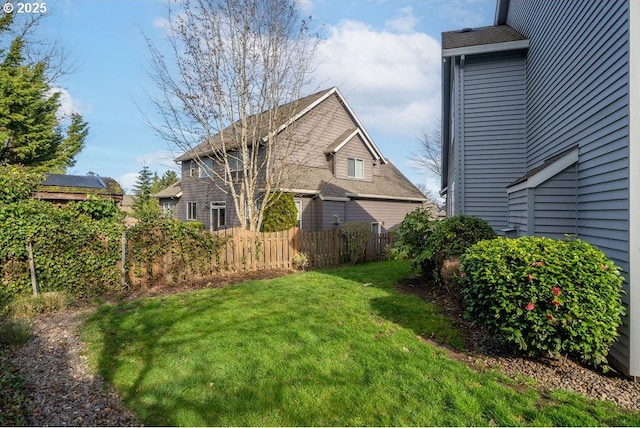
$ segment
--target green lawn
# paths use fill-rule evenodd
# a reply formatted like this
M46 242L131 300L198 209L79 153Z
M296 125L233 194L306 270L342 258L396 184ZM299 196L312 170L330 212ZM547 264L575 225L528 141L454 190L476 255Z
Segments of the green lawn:
M90 360L121 394L146 425L322 426L351 425L401 426L500 425L640 425L640 414L621 411L609 403L591 402L565 392L543 397L534 390L516 391L503 376L476 372L416 338L417 334L432 336L454 347L463 346L459 335L437 308L413 296L397 294L394 284L409 273L408 262L381 262L345 268L295 274L271 280L248 282L233 286L103 306L86 323L82 335L88 346Z

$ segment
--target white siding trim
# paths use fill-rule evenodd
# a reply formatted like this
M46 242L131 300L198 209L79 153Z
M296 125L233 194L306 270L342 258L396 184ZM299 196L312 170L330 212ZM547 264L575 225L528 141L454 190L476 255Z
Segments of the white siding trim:
M629 330L630 349L629 374L633 376L640 376L640 219L640 149L639 145L640 131L640 76L640 47L633 42L640 41L640 4L636 1L629 1L629 143L629 279Z
M536 173L523 182L509 187L507 189L507 194L526 189L537 188L538 186L561 172L578 161L578 156L579 150L576 148L562 157Z

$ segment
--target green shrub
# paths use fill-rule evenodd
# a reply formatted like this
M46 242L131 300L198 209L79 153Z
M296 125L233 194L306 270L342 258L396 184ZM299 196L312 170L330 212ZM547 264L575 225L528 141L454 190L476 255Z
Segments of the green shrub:
M407 214L399 226L394 232L394 241L393 246L389 250L389 256L393 259L414 259L423 251L426 240L429 236L433 227L434 222L430 217L430 210L427 208L418 208Z
M4 318L6 319L0 319L0 346L20 346L25 344L31 336L31 325L26 321L24 320Z
M366 254L367 245L371 236L371 226L367 223L348 222L343 224L342 228L342 232L346 242L346 251L347 261L352 264L364 261Z
M297 211L294 200L294 195L291 193L284 193L278 192L270 195L268 207L264 210L264 216L261 228L261 232L274 232L288 230L296 225L297 217Z
M48 202L31 199L0 205L0 307L4 306L17 297L31 292L31 284L28 261L27 243L32 243L36 275L41 291L66 291L75 296L91 296L118 289L120 285L120 276L117 264L120 259L120 238L125 226L119 216L107 217L97 221L89 215L79 213L77 203L59 208Z
M439 284L441 280L441 273L445 260L461 257L469 247L482 240L495 238L496 234L488 223L482 218L461 215L448 218L435 224L431 233L424 244L422 252L415 257L415 264L420 267L422 274Z
M570 355L590 364L606 368L608 348L615 339L624 309L621 299L623 279L617 267L607 259L604 253L588 243L575 239L561 241L545 238L523 237L516 239L499 238L477 243L467 251L461 261L460 283L468 317L482 324L490 334L506 343L513 344L533 355Z

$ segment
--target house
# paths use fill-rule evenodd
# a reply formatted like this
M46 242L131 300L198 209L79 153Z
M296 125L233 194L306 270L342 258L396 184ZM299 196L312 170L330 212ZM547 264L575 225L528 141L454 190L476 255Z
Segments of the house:
M182 195L181 184L181 180L178 181L157 193L152 195L153 197L158 198L161 211L163 215L175 216L176 214L177 203Z
M534 235L561 238L566 234L574 234L598 247L624 271L627 312L618 342L609 354L627 375L640 376L640 141L640 3L634 0L589 1L577 0L498 0L493 26L442 33L442 128L443 170L441 195L446 195L447 215L462 214L479 216L487 220L497 232L510 236Z
M63 204L72 201L83 200L87 199L87 195L92 195L107 199L111 199L118 203L122 201L124 193L121 187L116 180L108 177L68 175L60 174L47 174L45 180L36 189L33 194L34 198L48 201L59 204Z
M289 172L278 190L294 193L298 216L298 226L307 231L319 231L338 226L346 222L369 222L373 232L384 232L397 227L407 213L426 202L425 196L388 160L384 157L338 89L334 87L297 100L290 116L280 118L279 133L283 135L286 128L289 132L285 138L299 142L299 149L287 155ZM161 203L176 199L175 211L177 218L186 221L201 221L210 231L244 224L236 217L232 199L216 185L207 172L212 165L210 142L206 142L177 158L182 166L182 178L178 187L168 191L167 195L158 193ZM259 135L257 141L263 140L268 135ZM263 112L262 116L269 116L268 112ZM221 134L234 131L223 130ZM219 133L213 140L221 138ZM274 150L281 150L277 144Z

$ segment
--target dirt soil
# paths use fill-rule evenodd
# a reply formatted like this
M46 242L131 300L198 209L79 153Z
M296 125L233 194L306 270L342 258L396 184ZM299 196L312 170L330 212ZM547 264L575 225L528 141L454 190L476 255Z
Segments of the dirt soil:
M425 339L431 344L444 350L448 356L471 366L478 370L498 370L522 386L532 384L542 392L555 389L569 390L593 399L610 401L625 409L640 410L640 383L611 371L605 374L591 368L585 367L569 359L560 359L530 358L509 347L502 346L476 325L464 319L462 302L458 292L443 293L441 288L427 285L422 278L406 278L398 284L398 289L403 292L415 295L439 306L446 315L452 318L454 324L463 334L467 348L467 352L458 352L446 346L436 343L430 339Z

